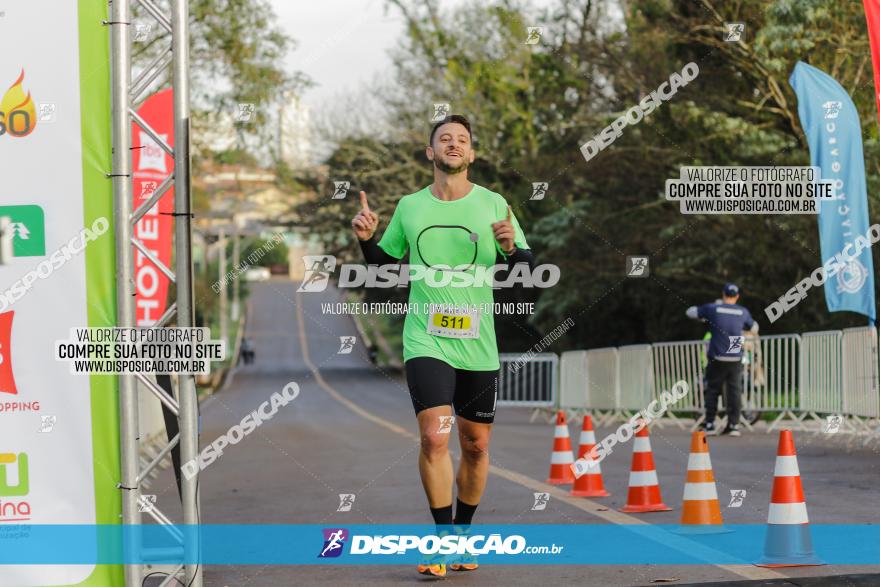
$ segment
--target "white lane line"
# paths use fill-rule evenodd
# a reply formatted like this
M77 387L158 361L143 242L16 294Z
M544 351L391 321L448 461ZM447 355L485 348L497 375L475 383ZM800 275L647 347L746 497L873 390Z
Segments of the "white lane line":
M420 440L418 436L399 426L367 411L343 396L326 382L315 364L311 361L302 312L301 292L296 293L297 302L295 306L298 332L302 357L304 362L313 374L317 383L335 399L362 417L395 433L415 441Z
M598 502L582 497L573 497L558 487L547 484L511 470L490 464L489 472L499 477L534 491L546 492L571 506L611 523L621 525L651 525L641 519L613 510ZM297 303L295 304L298 334L303 361L312 372L320 387L338 401L362 417L397 434L412 440L420 440L417 435L393 423L362 408L341 394L326 382L318 369L310 359L308 343L302 313L302 299L301 292L296 292ZM748 579L773 579L786 578L782 574L768 569L749 565L728 565L714 564L713 566Z

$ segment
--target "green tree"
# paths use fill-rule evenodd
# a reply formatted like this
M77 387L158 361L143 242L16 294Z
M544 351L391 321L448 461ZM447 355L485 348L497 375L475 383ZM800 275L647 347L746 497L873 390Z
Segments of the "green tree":
M276 102L284 97L287 92L300 92L312 84L302 72L290 72L285 69L284 60L289 52L295 48L295 41L276 25L274 12L268 0L190 0L189 5L191 80L191 94L193 113L194 143L201 143L201 133L212 125L199 124L215 113L235 114L239 103L250 103L256 106L252 123L236 125L240 148L256 145L271 145L272 119ZM136 75L170 45L170 32L160 25L139 2L132 5L133 22L151 24L151 30L145 42L134 42L132 60ZM169 61L144 97L171 85L171 65ZM169 12L169 0L161 0L156 3Z
M281 264L286 265L288 262L288 246L282 242L278 243L269 240L257 239L249 243L242 251L240 257L242 261L246 262L249 257L253 254L256 260L254 265L266 267ZM231 256L232 250L232 243L228 246L227 254Z
M505 195L521 218L539 261L558 264L563 274L559 286L541 292L531 327L545 333L570 316L577 326L557 342L556 350L700 337L704 328L684 317L686 307L715 300L724 281L737 281L744 290L743 301L763 324L764 333L808 331L865 324L863 316L827 313L822 292L817 290L774 325L767 324L762 309L821 264L815 216L684 215L664 198L665 180L678 177L682 165L807 165L810 158L797 116L797 100L786 80L798 58L825 70L850 91L862 117L870 194L879 186L877 128L867 37L861 3L817 0L628 0L622 18L614 17L607 2L562 0L538 13L517 2L473 3L443 13L437 0L389 0L405 19L407 32L394 56L395 84L383 91L389 115L372 135L359 134L342 141L327 161L328 172L304 180L317 195L300 208L329 251L350 258L360 258L347 224L358 206L353 200L331 201L332 179L350 178L353 189L367 189L372 206L386 222L398 198L431 182L431 170L423 155L432 103L445 102L472 120L477 157L470 178ZM579 147L688 63L698 63L699 76L588 162ZM646 280L625 277L625 256L648 254L651 274ZM526 349L537 340L534 330L516 328L500 339L507 349ZM743 42L725 42L725 22L746 22ZM539 44L526 44L526 24L539 23L545 28ZM528 200L534 181L551 182L544 201Z

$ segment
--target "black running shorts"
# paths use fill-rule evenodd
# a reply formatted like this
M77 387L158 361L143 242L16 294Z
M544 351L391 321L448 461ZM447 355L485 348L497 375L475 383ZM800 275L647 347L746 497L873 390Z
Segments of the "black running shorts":
M477 423L490 423L494 421L498 384L499 371L476 371L457 369L438 359L427 357L416 357L405 362L408 387L416 414L425 409L445 405L452 405L456 415Z

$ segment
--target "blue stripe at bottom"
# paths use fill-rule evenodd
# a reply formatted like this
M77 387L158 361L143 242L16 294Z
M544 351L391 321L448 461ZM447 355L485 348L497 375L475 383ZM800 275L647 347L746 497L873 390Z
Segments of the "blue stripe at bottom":
M162 526L148 525L127 527L102 525L0 525L0 565L174 563L288 565L315 564L390 564L417 563L425 557L416 544L432 547L439 539L424 539L437 531L433 525L241 525ZM813 525L807 526L725 525L720 533L684 532L679 525L475 525L470 527L471 547L492 549L478 557L481 564L570 564L594 565L657 564L665 565L748 564L838 564L869 565L880 564L880 528L869 525ZM498 551L506 546L519 552ZM180 542L168 530L183 538Z

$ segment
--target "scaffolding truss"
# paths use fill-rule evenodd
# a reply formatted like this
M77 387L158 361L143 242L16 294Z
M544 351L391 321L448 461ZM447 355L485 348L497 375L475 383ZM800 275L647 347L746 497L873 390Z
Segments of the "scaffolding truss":
M110 20L105 22L111 33L111 68L113 168L112 172L116 249L117 327L135 327L134 249L176 284L177 297L153 327L165 327L175 317L178 328L194 327L191 242L189 59L188 4L186 0L171 0L169 13L153 0L136 0L148 15L172 36L170 45L158 55L132 80L132 39L131 0L112 0ZM195 459L198 452L198 407L195 379L191 374L178 374L176 394L169 383L161 386L142 374L119 374L121 476L118 487L122 493L122 524L139 528L143 509L159 524L163 525L179 543L180 562L161 583L162 587L176 581L190 587L202 587L199 532L182 532L155 504L142 508L141 483L178 446L182 464ZM161 183L150 198L133 210L132 141L132 122L175 159L173 173ZM158 398L167 414L177 420L177 433L141 470L139 459L138 383ZM172 185L174 189L174 268L166 266L134 236L134 227ZM169 146L136 112L134 107L168 70L170 64L172 74L174 130L174 147ZM197 473L189 477L178 472L184 526L196 526L200 523ZM125 587L141 587L143 579L142 564L130 564L125 567ZM147 555L136 538L127 546L139 560ZM138 531L125 534L138 537Z

